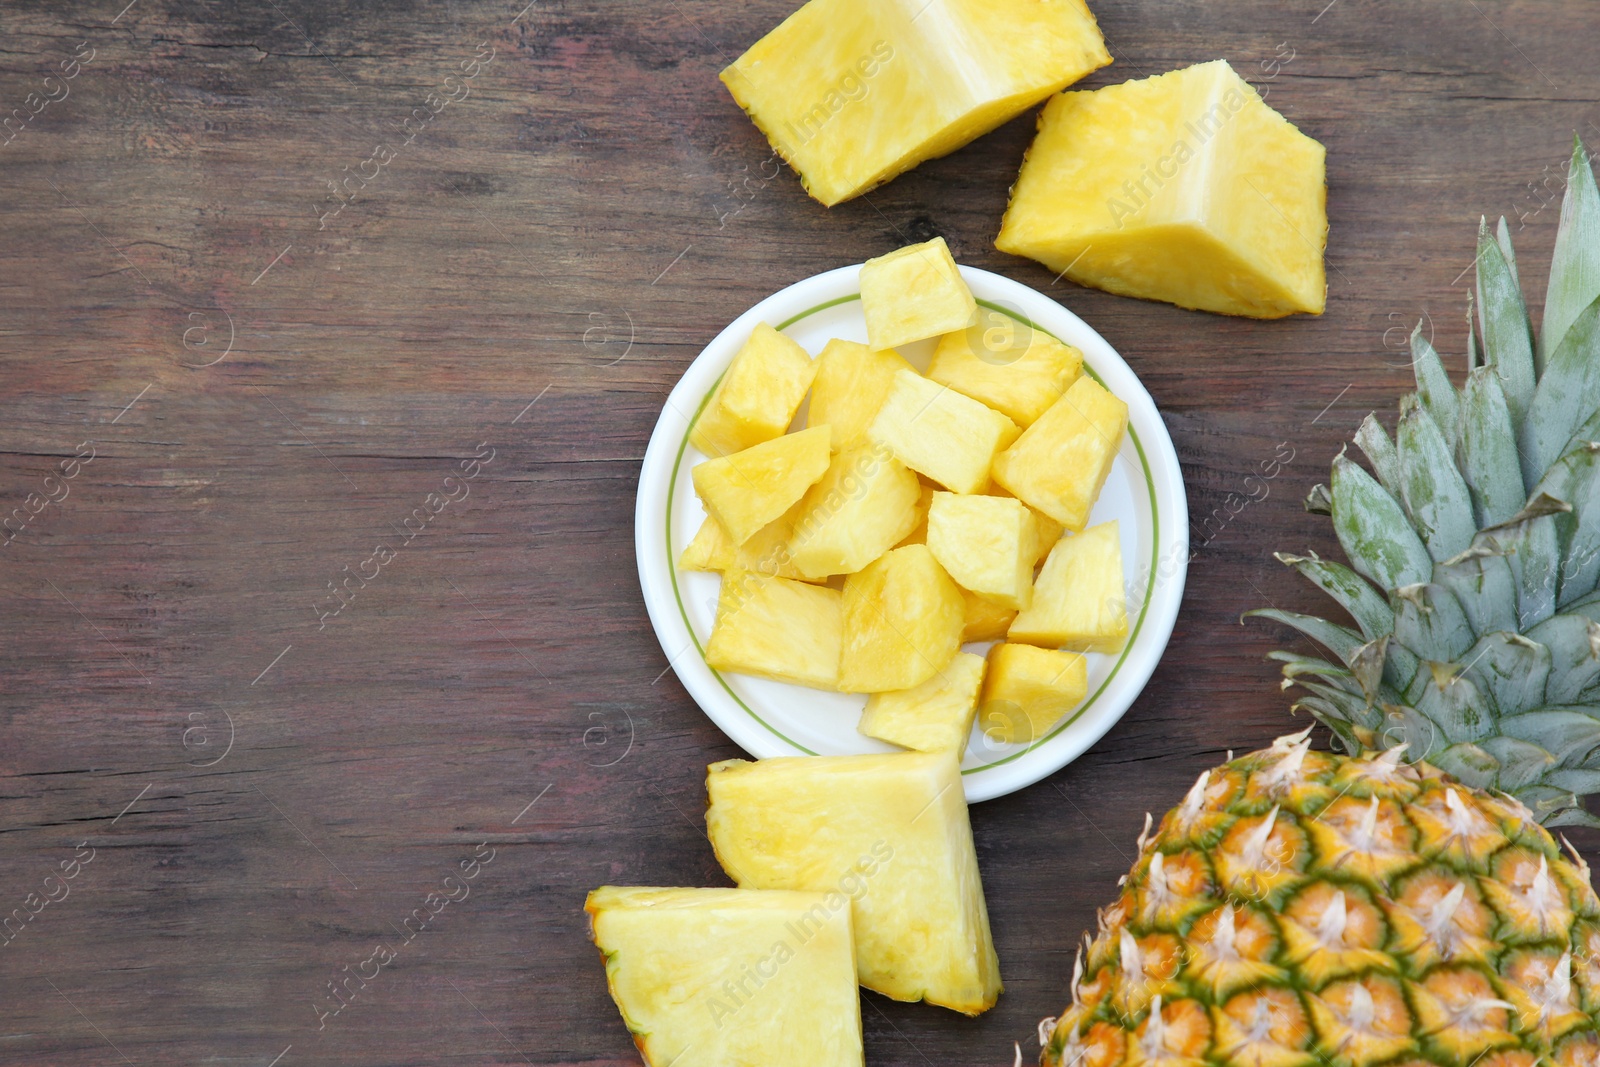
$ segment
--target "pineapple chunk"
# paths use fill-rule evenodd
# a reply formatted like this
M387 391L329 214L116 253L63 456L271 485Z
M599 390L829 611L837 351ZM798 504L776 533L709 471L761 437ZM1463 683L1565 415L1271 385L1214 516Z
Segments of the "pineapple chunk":
M1001 987L957 760L952 753L906 753L723 761L709 767L707 827L720 864L741 887L813 890L850 898L860 984L897 1000L921 1000L974 1015L994 1005ZM786 1055L761 1062L800 1062Z
M829 341L817 358L807 426L829 425L832 429L831 445L836 453L867 444L866 430L887 396L896 370L916 371L895 351L878 351L857 342L835 339Z
M942 336L939 341L926 377L950 387L1001 412L1025 429L1049 408L1081 374L1082 352L993 309L980 309L978 325Z
M680 556L677 569L686 571L721 572L734 565L736 547L715 518L707 516L693 538Z
M1145 79L1054 97L1039 116L1039 129L1017 180L995 247L1037 260L1081 284L1214 312L1264 318L1323 311L1326 291L1323 262L1327 230L1324 148L1271 109L1226 62L1218 60Z
M802 346L765 323L760 323L736 355L694 424L689 442L706 456L718 457L735 453L784 434L811 384L816 367Z
M876 693L869 697L858 726L859 733L922 752L959 751L966 745L974 719L985 667L984 657L961 651L946 668L919 686L906 690Z
M838 683L842 635L841 593L836 590L740 570L728 570L723 576L714 626L705 646L706 663L714 669L761 676L821 689L835 689Z
M803 499L782 516L760 530L742 545L735 545L717 520L707 515L699 530L681 555L678 566L680 570L722 572L731 568L758 572L785 578L805 580L805 576L794 565L790 550L792 532L804 504Z
M1087 663L1081 654L1003 642L991 648L980 702L979 727L987 738L999 743L1026 744L1043 737L1058 720L1082 701L1087 691Z
M942 236L921 244L908 246L865 262L860 271L861 300L869 342L874 349L889 349L971 326L976 320L976 303Z
M1119 525L1115 519L1058 541L1035 582L1033 603L1019 614L1008 631L1009 640L1088 651L1112 653L1121 650L1128 633Z
M1004 607L1019 610L1028 606L1031 598L1036 550L1036 525L1027 507L1016 499L996 496L964 496L936 491L928 514L927 547L957 584Z
M1060 523L1036 508L1028 505L1028 510L1035 522L1035 535L1036 555L1034 561L1036 567L1046 558L1054 544L1063 534L1064 528ZM985 495L1007 497L1015 499L1014 495L996 481L991 481L988 487L983 491Z
M867 446L836 454L826 475L809 490L801 502L790 540L793 567L805 578L814 579L857 572L886 552L917 524L916 506L921 488L918 478L882 449Z
M1002 607L963 589L964 614L961 638L962 643L1003 640L1011 623L1018 613L1014 610Z
M927 517L933 494L936 490L931 486L919 482L920 494L916 505L917 523L907 535L893 547L898 548L913 544L926 544L927 526Z
M906 466L958 493L975 493L988 483L995 456L1017 439L1020 430L1009 418L958 392L908 371L897 371L889 395L868 430L870 440L887 448Z
M849 907L830 906L825 892L711 888L698 889L605 886L590 892L586 902L592 938L604 957L609 989L647 1065L657 1067L718 1067L771 1062L774 1048L795 1062L833 1067L861 1067L863 1059L858 990Z
M1048 3L1031 0L947 0L865 3L854 0L811 0L763 38L720 74L730 93L802 179L811 195L829 207L866 191L927 160L949 153L1111 61L1095 21L1082 0Z
M830 461L829 428L817 427L779 437L734 454L700 463L691 470L694 487L708 513L718 520L736 545L741 545L788 510L826 473Z
M914 688L945 668L958 651L965 612L959 590L925 545L913 545L888 552L862 570L846 578L842 594L843 635L837 686L843 691L867 693Z
M994 479L1015 496L1060 523L1067 530L1078 532L1087 524L1094 503L1111 468L1127 426L1127 405L1085 374L1060 399L993 462Z

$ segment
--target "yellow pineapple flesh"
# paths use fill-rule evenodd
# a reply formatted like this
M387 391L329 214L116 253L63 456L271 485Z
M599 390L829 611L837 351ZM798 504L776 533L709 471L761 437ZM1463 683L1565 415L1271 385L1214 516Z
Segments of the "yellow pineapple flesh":
M916 506L922 489L916 477L882 448L864 446L836 454L826 474L807 493L800 503L789 542L793 568L806 578L817 579L859 571L899 542L918 522Z
M1128 406L1087 375L1080 377L1064 395L993 461L993 478L1013 495L1057 521L1068 531L1082 531L1114 461L1126 429Z
M1011 623L1017 615L1016 611L990 602L962 588L964 612L961 642L966 643L1003 640Z
M716 519L708 515L694 537L681 554L678 565L679 570L713 572L740 569L792 579L806 579L804 575L794 566L790 551L790 541L796 520L799 516L804 503L803 499L776 520L762 528L742 545L736 545Z
M916 508L917 523L912 529L895 547L901 547L912 544L926 544L927 526L927 517L933 495L936 490L930 485L923 483L920 487L920 493Z
M1087 666L1083 655L1020 644L1000 643L990 649L979 707L978 726L985 736L996 743L1027 744L1045 736L1062 717L1080 704L1087 692Z
M867 432L872 442L888 449L901 463L957 493L977 493L988 483L997 454L1018 439L1019 428L1009 418L958 392L908 371L896 372L890 392Z
M707 828L722 868L743 888L803 889L849 900L860 984L898 1000L920 1000L975 1015L993 1006L1002 988L955 754L907 752L894 754L730 760L709 767Z
M829 341L817 358L807 422L808 426L829 425L832 431L831 443L835 453L868 444L866 431L886 397L896 370L916 371L894 350L875 350L866 345L846 340L834 339Z
M800 345L765 323L760 323L736 355L695 422L689 443L710 457L726 456L780 436L786 431L812 382L815 371L812 359Z
M799 175L812 196L829 206L863 193L924 161L951 152L1112 60L1083 0L1043 3L1032 0L890 0L865 4L849 0L811 0L750 48L720 75L731 94Z
M1119 523L1114 519L1057 542L1035 582L1033 602L1018 614L1008 630L1008 640L1048 646L1109 653L1119 651L1127 640L1128 628Z
M924 544L891 550L859 572L846 577L842 593L843 634L838 669L838 686L842 691L867 693L906 689L922 684L946 666L958 652L965 611L959 590Z
M859 733L922 752L960 751L967 743L976 711L985 669L984 657L961 651L944 669L919 686L905 690L875 693L869 697L858 726Z
M831 459L829 429L823 426L788 434L736 453L700 463L691 470L693 486L707 512L717 520L734 543L740 546L787 511L826 473Z
M941 336L927 373L928 379L944 384L1003 413L1021 427L1027 427L1048 409L1081 374L1082 354L1078 350L1000 312L984 307L975 326Z
M1018 178L995 247L1033 259L1079 283L1118 293L1228 314L1271 319L1298 312L1321 313L1325 302L1323 255L1327 232L1324 148L1269 107L1223 60L1090 91L1055 96L1040 114L1038 131Z
M921 244L904 247L865 262L860 270L861 304L871 347L884 350L965 328L975 322L977 305L942 236Z
M1035 522L1027 507L1014 498L979 495L970 496L936 492L932 499L927 522L927 546L954 581L963 588L1010 609L1026 609L1032 598L1033 571L1037 555Z
M648 1067L757 1067L771 1062L774 1048L795 1061L825 1067L861 1067L863 1060L859 1000L849 907L829 907L825 894L818 892L712 888L702 889L604 886L587 895L591 937L604 956L609 989Z
M837 689L843 631L840 591L786 579L733 569L724 572L713 629L705 646L706 662L714 669L755 675L821 689Z

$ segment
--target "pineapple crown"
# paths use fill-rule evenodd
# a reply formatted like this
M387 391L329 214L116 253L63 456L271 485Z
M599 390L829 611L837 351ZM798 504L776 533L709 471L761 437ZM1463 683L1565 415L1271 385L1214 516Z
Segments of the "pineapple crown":
M1313 488L1306 509L1329 515L1349 566L1315 556L1276 555L1343 606L1356 627L1275 608L1248 612L1287 624L1326 648L1339 662L1279 651L1285 683L1305 690L1297 703L1329 728L1350 752L1406 745L1407 759L1424 760L1470 785L1510 794L1547 826L1600 824L1582 805L1582 796L1600 791L1600 193L1581 142L1575 137L1539 336L1532 330L1504 217L1494 233L1481 221L1477 241L1475 303L1469 295L1466 381L1458 390L1419 324L1410 339L1417 389L1401 399L1395 437L1369 414L1354 437L1372 472L1341 453L1333 461L1330 483Z

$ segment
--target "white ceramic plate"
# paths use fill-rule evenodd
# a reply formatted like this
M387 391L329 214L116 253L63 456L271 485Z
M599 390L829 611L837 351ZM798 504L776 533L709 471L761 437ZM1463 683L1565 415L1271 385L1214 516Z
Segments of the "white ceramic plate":
M686 441L691 424L754 325L765 320L815 355L834 337L866 342L857 265L833 270L794 284L758 303L726 327L694 360L668 398L652 436L642 467L636 511L636 550L643 592L653 626L673 669L700 706L728 736L754 757L894 751L892 747L856 732L865 696L834 693L711 669L703 651L713 623L720 579L715 573L678 572L674 564L705 518L691 485L690 469L705 458ZM1086 369L1129 405L1129 429L1091 518L1091 524L1120 519L1131 636L1121 654L1089 654L1089 696L1073 713L1030 744L1002 744L975 728L961 762L967 799L974 802L997 797L1034 783L1079 756L1117 722L1148 681L1170 637L1181 600L1188 558L1187 505L1175 451L1150 395L1110 345L1069 310L1031 288L981 269L960 268L979 304L1055 336L1083 352ZM914 365L926 368L932 341L900 349Z

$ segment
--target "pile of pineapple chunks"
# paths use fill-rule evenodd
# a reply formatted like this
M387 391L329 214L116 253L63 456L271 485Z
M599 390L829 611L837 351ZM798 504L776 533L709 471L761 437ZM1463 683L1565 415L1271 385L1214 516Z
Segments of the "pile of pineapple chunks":
M723 580L705 658L712 667L822 689L869 695L858 729L865 735L922 752L962 751L976 726L990 745L1033 743L1082 702L1088 685L1085 652L1116 652L1128 636L1120 541L1116 521L1088 527L1091 512L1125 434L1128 407L1083 370L1081 353L1033 328L978 329L976 304L942 237L868 261L859 275L869 343L831 339L817 358L767 324L758 325L702 408L689 441L709 458L692 469L693 484L708 516L678 562L681 569L720 572ZM919 373L895 348L936 337L927 373ZM992 641L987 657L962 651L963 644ZM809 392L805 428L788 431Z

